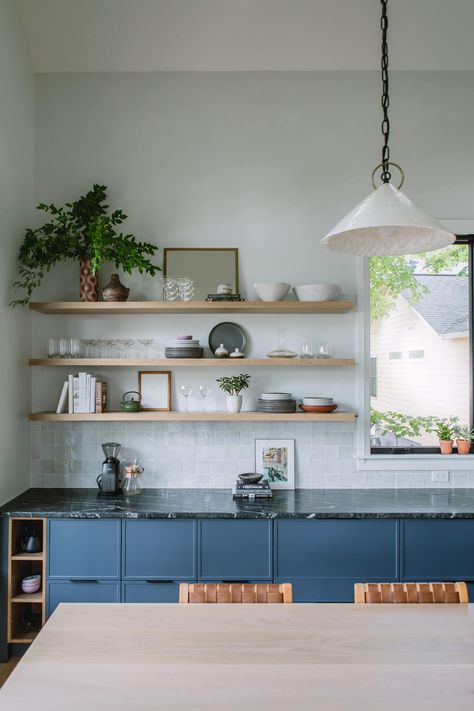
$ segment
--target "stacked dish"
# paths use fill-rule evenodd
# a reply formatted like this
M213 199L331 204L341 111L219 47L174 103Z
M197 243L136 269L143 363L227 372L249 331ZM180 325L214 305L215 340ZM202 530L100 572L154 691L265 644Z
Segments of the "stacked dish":
M257 409L258 412L273 413L292 413L296 411L296 402L291 393L262 393L258 400Z
M181 336L176 339L168 341L165 348L165 358L190 358L194 359L203 357L204 349L201 347L198 339L193 339L192 336Z
M333 398L331 398L320 396L304 397L300 407L304 412L324 413L328 413L333 411L337 408L337 404L334 403Z

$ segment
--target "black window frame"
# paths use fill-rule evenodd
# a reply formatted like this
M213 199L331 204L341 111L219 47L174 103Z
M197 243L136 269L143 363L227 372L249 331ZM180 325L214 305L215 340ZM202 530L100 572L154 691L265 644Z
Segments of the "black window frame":
M474 353L474 315L473 311L474 297L474 234L466 234L464 235L456 235L456 239L454 243L459 245L466 244L468 247L468 288L469 310L469 415L470 427L474 427L474 380L473 375ZM390 454L401 456L408 454L413 455L421 455L432 454L441 456L439 447L376 447L370 446L370 455L385 455ZM457 451L455 446L453 452Z

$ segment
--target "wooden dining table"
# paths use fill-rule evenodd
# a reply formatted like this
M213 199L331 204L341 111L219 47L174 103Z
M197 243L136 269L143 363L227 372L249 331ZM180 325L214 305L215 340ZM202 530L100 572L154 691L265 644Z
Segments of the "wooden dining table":
M226 710L353 709L454 710L474 708L474 605L360 605L340 604L246 605L100 604L61 604L41 631L0 692L0 709L11 711L103 711L152 711L156 709Z

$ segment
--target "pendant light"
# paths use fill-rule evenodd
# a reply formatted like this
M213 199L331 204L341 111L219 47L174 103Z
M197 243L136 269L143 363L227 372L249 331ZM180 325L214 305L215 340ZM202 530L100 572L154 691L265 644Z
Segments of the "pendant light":
M382 53L381 64L383 120L381 126L383 138L382 161L372 172L372 184L374 191L339 222L321 241L321 245L337 252L348 254L365 256L376 255L401 255L435 250L452 244L456 237L448 231L436 220L412 202L400 189L404 181L404 174L399 165L390 161L389 137L390 125L388 113L389 103L388 56L387 31L388 27L387 8L388 0L380 0L382 8L381 22L382 38ZM400 170L401 180L397 189L391 183L390 166ZM375 177L380 168L382 185L376 188Z

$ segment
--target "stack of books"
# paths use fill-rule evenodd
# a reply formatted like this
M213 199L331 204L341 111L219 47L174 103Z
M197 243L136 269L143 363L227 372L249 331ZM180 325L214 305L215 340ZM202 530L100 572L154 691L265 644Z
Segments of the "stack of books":
M264 481L254 484L247 484L237 480L233 492L233 498L247 498L251 499L256 498L272 498L272 491L268 481Z
M240 294L216 294L212 293L207 295L206 300L207 301L236 302L245 301Z
M81 371L78 375L74 375L70 374L64 383L61 392L56 410L56 414L68 413L71 414L88 414L105 412L107 408L107 382L97 375L92 375Z

